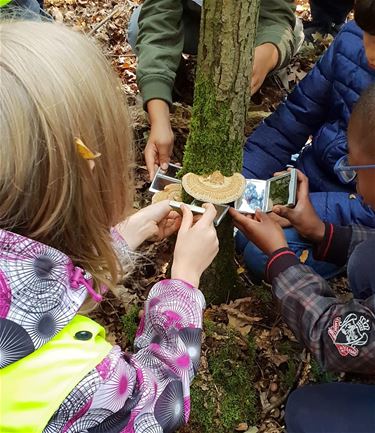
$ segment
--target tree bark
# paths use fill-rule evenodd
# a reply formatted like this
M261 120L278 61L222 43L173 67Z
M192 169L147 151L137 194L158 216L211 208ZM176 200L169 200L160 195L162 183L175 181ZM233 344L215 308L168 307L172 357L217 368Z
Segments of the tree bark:
M204 0L203 4L193 110L190 132L187 142L183 162L183 173L192 172L199 174L209 174L219 169L226 177L242 170L242 158L244 138L244 130L250 94L250 86L253 52L259 9L259 0ZM220 252L212 266L204 275L201 286L208 302L220 303L236 296L236 272L234 264L234 252L233 229L229 216L219 227Z

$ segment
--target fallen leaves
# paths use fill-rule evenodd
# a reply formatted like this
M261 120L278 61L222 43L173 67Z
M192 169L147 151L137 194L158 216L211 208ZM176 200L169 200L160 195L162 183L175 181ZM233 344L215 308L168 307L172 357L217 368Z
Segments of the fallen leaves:
M277 354L273 353L271 358L273 363L278 367L283 364L288 362L287 361L289 360L289 356L287 355L280 354L276 353Z
M49 11L49 12L54 19L57 23L62 23L64 20L63 14L61 12L57 7L52 7Z
M302 264L306 263L307 260L309 256L309 250L303 250L299 259Z
M240 432L244 432L248 431L248 424L246 423L239 423L235 429L235 431Z
M123 86L126 93L133 99L138 92L136 81L136 57L126 39L126 34L129 20L134 7L138 6L138 2L127 0L47 0L45 4L47 12L51 14L57 22L63 23L87 34L91 31L95 31L94 36L101 45L105 54L107 55L123 82ZM116 8L118 8L117 12L97 30L95 30L99 23L105 20L113 13Z
M241 312L238 308L241 303L249 302L247 300L252 298L244 298L230 303L229 305L222 305L221 307L224 312L226 312L228 318L228 322L231 327L238 331L241 335L245 336L249 334L252 328L253 324L258 322L262 320L262 317L254 316L249 316Z

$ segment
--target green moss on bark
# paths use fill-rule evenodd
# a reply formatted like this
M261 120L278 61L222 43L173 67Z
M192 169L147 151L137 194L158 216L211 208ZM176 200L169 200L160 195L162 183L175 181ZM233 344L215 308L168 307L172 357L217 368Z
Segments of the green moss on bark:
M215 396L217 395L217 391L213 382L207 384L202 377L198 377L194 382L191 388L191 400L192 410L189 424L180 431L180 433L214 433L212 432L222 433L216 430L216 425L215 421L216 413L216 407L217 403L215 400Z
M219 325L206 320L204 324L206 336L206 341L203 347L203 351L208 353L205 363L198 376L194 381L191 390L191 398L192 410L189 424L179 431L181 433L227 433L231 431L241 422L247 422L250 426L256 423L258 404L254 386L254 379L255 345L251 337L246 341L230 328L223 325Z
M259 6L259 0L241 0L237 2L222 0L205 0L202 10L196 81L190 132L185 149L182 174L190 172L198 174L210 174L217 170L227 177L242 170L242 159L245 123L249 98L249 89L253 47L255 40ZM220 227L219 239L221 242L219 256L203 279L202 289L209 301L219 303L227 301L235 292L237 281L234 263L233 230L230 222L223 222Z
M221 223L217 229L219 241L219 252L212 265L206 270L201 279L200 287L205 295L207 303L218 304L227 302L245 295L245 289L239 280L234 261L235 249L233 231L233 225L230 217L228 215Z
M209 174L219 169L225 176L230 176L235 172L241 171L242 165L242 153L243 131L233 132L233 123L231 117L231 111L225 102L218 102L214 84L201 76L196 81L194 106L190 133L185 150L183 165L180 175L190 172L201 174ZM240 296L244 294L239 289L238 280L233 259L235 254L233 235L233 226L228 216L218 227L218 235L220 242L220 248L219 253L213 264L205 273L201 281L201 287L209 303L221 303ZM189 196L184 196L184 201L189 202Z
M133 305L130 309L128 313L126 315L122 316L122 320L123 324L124 334L126 337L129 346L133 346L136 332L138 327L139 319L139 313L140 309L137 305Z
M237 135L232 132L232 125L231 113L229 106L226 102L218 102L216 96L216 90L213 83L199 75L197 79L195 87L195 95L190 132L187 142L184 155L182 175L189 172L193 172L197 174L209 174L219 169L225 176L230 176L235 172L241 171L242 167L242 157L243 131L238 131Z
M209 356L209 368L212 374L215 384L221 386L223 390L223 394L221 402L221 412L220 421L223 427L223 432L231 431L238 423L246 421L251 425L255 423L256 411L256 397L253 382L254 358L253 343L250 341L249 347L245 356L240 352L232 331L229 331L229 339L227 344Z

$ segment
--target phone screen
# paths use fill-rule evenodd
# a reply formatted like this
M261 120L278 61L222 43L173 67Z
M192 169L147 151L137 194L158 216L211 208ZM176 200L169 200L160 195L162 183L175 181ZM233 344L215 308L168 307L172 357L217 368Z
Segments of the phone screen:
M152 192L154 192L163 191L166 186L172 184L181 183L177 180L175 180L163 177L159 175L157 175L154 179L151 185L150 190Z
M214 225L217 226L219 225L225 216L229 209L229 206L227 205L223 205L213 204L217 212L217 213L214 219ZM201 207L203 203L203 202L200 201L195 199L191 204Z
M182 167L173 164L169 164L168 167L168 169L166 171L160 170L160 174L161 174L168 177L175 178L176 178L177 174L181 169Z
M289 173L277 178L269 180L269 199L268 208L271 209L275 205L288 205L289 203L290 188L291 174Z
M241 198L237 200L235 206L238 211L245 213L255 213L256 209L264 210L264 206L266 189L266 181L262 180L247 180L246 188Z

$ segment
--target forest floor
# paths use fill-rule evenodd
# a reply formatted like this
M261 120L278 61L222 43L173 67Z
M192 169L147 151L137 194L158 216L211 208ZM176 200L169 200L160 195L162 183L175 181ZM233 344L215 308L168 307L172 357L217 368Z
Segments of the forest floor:
M343 375L335 376L322 372L319 367L299 344L274 307L270 287L254 285L241 264L241 259L237 258L239 276L248 290L248 296L230 303L217 306L209 306L205 314L205 331L200 372L192 387L193 407L190 425L180 431L186 433L229 433L234 431L252 433L280 433L284 431L284 407L288 394L297 387L309 383L348 379ZM142 153L148 135L148 121L143 109L136 82L136 58L127 41L127 28L132 11L143 0L46 0L47 11L57 20L95 37L121 78L124 92L127 96L134 125L137 160L135 183L136 193L134 208L140 208L150 203L149 184ZM168 240L163 242L147 244L140 252L139 265L135 273L114 294L110 294L95 313L95 318L105 326L110 340L119 344L124 349L131 350L140 311L148 292L154 283L165 277L172 254L172 244ZM305 45L280 79L270 78L252 99L250 119L246 129L247 135L262 117L273 111L287 93L299 80L303 78L330 42L318 37L314 44ZM173 162L181 162L185 142L188 134L192 106L183 102L175 104L172 123L176 139ZM308 0L298 0L297 14L304 19L309 19ZM341 278L331 282L337 293L345 296L345 280ZM186 78L185 88L191 92L193 85L193 67ZM99 24L109 17L108 21L98 28ZM189 64L193 64L195 59L189 59Z

